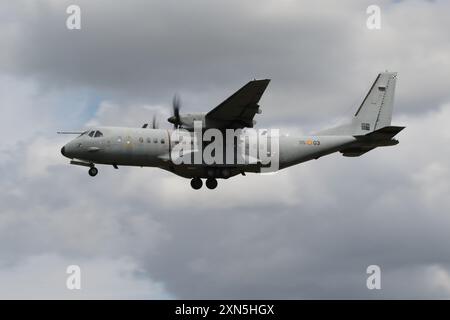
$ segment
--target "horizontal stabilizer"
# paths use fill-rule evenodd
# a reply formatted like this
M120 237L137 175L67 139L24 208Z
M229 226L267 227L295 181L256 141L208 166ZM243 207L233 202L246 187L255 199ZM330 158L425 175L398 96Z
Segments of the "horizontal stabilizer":
M404 126L388 126L381 128L364 135L355 135L355 137L366 137L378 140L384 140L393 138L393 137L405 128Z
M371 132L364 135L355 135L355 138L357 138L357 142L348 147L340 151L344 156L351 157L355 157L360 156L365 153L378 147L381 147L397 145L399 142L395 139L392 138L406 127L399 126L387 126Z
M362 155L370 151L376 147L354 147L352 148L348 148L346 149L341 151L342 155L346 157L357 157Z

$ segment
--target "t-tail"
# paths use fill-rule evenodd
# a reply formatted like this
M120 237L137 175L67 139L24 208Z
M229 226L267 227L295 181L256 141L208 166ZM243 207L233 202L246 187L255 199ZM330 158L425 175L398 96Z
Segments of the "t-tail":
M377 147L396 145L399 141L392 138L398 133L406 127L394 126L391 125L395 90L397 76L397 72L383 72L377 76L369 91L353 117L351 123L321 131L316 135L352 135L357 138L357 142L346 148L339 151L345 156L359 156Z

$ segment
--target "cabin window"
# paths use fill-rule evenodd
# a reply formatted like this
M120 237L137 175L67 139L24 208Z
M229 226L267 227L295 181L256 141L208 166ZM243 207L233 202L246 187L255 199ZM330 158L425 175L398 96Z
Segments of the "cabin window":
M93 137L94 135L94 131L90 131L92 132L89 132L88 136Z
M98 131L96 131L94 136L97 138L98 137L103 137L103 136L102 132Z
M165 141L162 137L161 142L162 145L163 143L164 145Z
M154 138L153 141L155 143L159 142L158 141L157 138Z
M151 143L151 138L148 137L147 139L147 143Z
M145 142L144 141L144 140L141 136L139 139L140 144L141 143Z

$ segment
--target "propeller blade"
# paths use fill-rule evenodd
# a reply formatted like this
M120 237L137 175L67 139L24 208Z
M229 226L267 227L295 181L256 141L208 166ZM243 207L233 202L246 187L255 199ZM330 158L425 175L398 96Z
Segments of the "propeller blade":
M156 120L156 115L153 115L152 123L152 127L153 129L157 129L158 127L157 118Z
M173 112L173 116L168 119L169 122L173 124L174 124L174 128L177 129L181 124L180 116L180 112L181 102L179 97L176 93L173 98L172 104Z

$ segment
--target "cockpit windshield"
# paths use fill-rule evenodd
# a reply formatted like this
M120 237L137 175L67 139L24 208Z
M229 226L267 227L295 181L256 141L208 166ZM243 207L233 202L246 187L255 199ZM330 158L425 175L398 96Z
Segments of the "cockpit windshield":
M96 138L103 137L103 133L101 131L97 130L89 130L84 132L78 137L80 137L86 135L87 135L92 138Z

